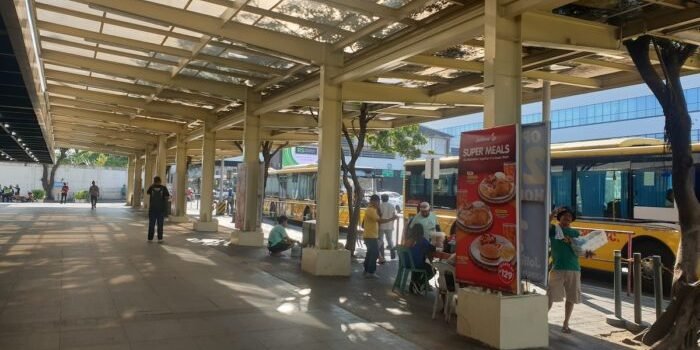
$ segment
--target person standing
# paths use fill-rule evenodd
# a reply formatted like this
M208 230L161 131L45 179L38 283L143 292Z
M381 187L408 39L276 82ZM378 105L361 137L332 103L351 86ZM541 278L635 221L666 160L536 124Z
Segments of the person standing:
M364 242L367 249L364 262L364 275L368 278L377 278L376 273L375 275L379 251L378 243L379 231L379 224L388 222L394 220L395 217L388 219L382 219L381 212L379 208L380 204L380 199L378 195L374 194L370 198L369 204L366 210L363 223L364 237Z
M396 216L395 206L389 202L389 196L386 194L382 194L381 199L380 210L382 219L392 219L390 221L380 224L379 241L379 263L385 263L385 239L390 252L391 258L394 259L395 255L393 239L394 223Z
M65 181L61 189L60 204L65 204L67 200L67 196L69 189L69 187L67 183Z
M90 199L91 197L91 203L92 209L96 209L96 204L100 193L99 188L96 184L95 181L92 181L92 184L89 189Z
M419 206L419 212L414 216L409 225L409 230L415 225L419 225L423 226L423 230L424 236L427 240L430 240L431 234L435 232L440 230L439 226L437 222L437 218L431 210L430 204L426 202L422 202Z
M149 207L149 215L148 238L149 243L153 241L155 228L157 223L157 229L158 243L163 243L163 230L164 218L170 195L167 188L161 184L161 179L158 175L153 178L153 184L148 188L146 193L150 196Z
M569 322L573 311L574 305L581 302L581 293L580 270L579 258L575 252L572 246L573 239L579 237L581 233L570 226L575 219L575 213L569 207L565 207L555 210L550 216L550 221L556 217L558 224L550 226L549 236L553 263L552 268L549 274L549 281L547 289L548 304L550 310L554 302L561 302L566 298L565 307L565 317L562 328L562 333L571 333L569 326ZM592 256L592 252L586 252L587 257Z
M15 190L15 196L19 197L21 192L20 186L17 184L16 183Z

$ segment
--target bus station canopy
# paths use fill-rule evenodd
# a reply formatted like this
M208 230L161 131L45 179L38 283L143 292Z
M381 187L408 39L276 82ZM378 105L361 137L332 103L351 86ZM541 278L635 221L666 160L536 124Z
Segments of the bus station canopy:
M318 139L319 79L323 66L333 67L331 81L341 87L344 123L352 124L361 103L368 102L377 117L367 126L371 129L385 129L480 111L484 102L485 32L484 0L38 0L3 1L3 16L23 25L8 27L15 51L33 68L23 74L48 150L69 147L128 155L143 151L146 145L156 145L159 136L186 133L189 148L196 150L205 122L215 125L217 155L240 155L246 101L256 100L252 113L260 116L260 141L303 143L314 142ZM519 18L522 47L522 103L541 100L543 81L550 81L553 98L640 83L640 78L621 41L646 33L700 44L700 4L696 1L667 0L631 1L501 0L503 17ZM700 56L696 53L685 65L685 73L700 71ZM175 148L175 139L169 138L168 149Z

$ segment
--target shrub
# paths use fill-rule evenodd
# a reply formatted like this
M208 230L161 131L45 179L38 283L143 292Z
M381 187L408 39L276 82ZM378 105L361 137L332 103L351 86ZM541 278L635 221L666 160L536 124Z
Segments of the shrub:
M42 189L34 189L30 192L32 192L34 199L39 200L44 199L46 194L44 190Z
M77 200L83 200L87 199L88 193L88 191L87 190L83 190L75 193L74 198Z

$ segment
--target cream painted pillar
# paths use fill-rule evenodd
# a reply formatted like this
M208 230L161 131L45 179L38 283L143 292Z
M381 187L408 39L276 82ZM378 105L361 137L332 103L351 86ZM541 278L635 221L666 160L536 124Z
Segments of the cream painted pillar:
M262 199L262 194L259 187L261 184L260 178L262 178L260 160L260 116L253 114L260 104L261 98L260 94L254 93L250 93L247 97L244 109L245 116L243 140L244 150L243 154L245 167L244 194L245 212L243 226L231 233L231 243L244 246L260 246L264 245L264 235L259 225L261 212L259 210Z
M143 183L142 179L143 163L142 155L138 154L135 158L134 165L134 173L132 201L132 208L140 208L141 206L142 193Z
M155 161L155 157L153 154L153 147L148 145L146 152L145 160L144 179L143 178L144 184L144 189L143 196L144 208L149 208L149 200L150 196L146 193L145 189L146 189L153 183L154 169Z
M169 220L173 222L187 222L188 218L186 212L186 200L187 178L187 144L185 141L185 132L176 134L176 156L175 163L176 173L174 186L175 194L175 211L174 215L169 217Z
M157 168L156 175L161 177L162 183L165 184L167 183L166 175L167 161L167 135L161 135L158 137L157 158Z
M335 54L321 67L320 86L319 136L319 150L318 169L316 189L316 235L314 248L304 248L302 256L302 270L315 275L338 276L348 276L351 270L350 265L350 251L343 249L338 249L339 223L340 156L342 156L340 141L342 116L343 114L341 85L332 84L332 77L338 74L343 59Z
M216 232L218 229L218 221L212 218L213 191L214 179L216 146L215 133L213 129L213 122L205 121L203 126L204 130L202 145L202 157L200 203L200 217L198 221L194 223L194 230L202 232Z
M127 178L125 198L125 205L132 205L132 200L134 188L135 166L136 156L132 155L128 156Z
M550 81L543 81L542 92L543 95L542 100L542 122L550 122L551 118L551 85Z
M521 114L521 81L522 69L520 23L520 17L512 18L501 17L499 10L506 0L485 1L485 35L484 46L485 50L484 73L484 127L491 127L519 123Z

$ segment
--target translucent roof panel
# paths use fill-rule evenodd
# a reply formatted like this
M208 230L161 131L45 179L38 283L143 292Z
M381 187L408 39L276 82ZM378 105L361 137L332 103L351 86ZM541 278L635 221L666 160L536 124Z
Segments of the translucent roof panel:
M374 38L380 39L385 38L390 35L395 33L407 27L408 26L401 23L395 22L390 25L383 28L379 31L372 34L371 36Z
M192 51L196 44L190 41L172 37L169 37L165 40L164 45L166 46Z
M37 19L41 21L45 21L62 25L80 29L93 31L97 32L100 28L100 22L73 16L69 16L41 9L37 9Z
M41 44L42 49L46 49L66 53L88 57L93 57L95 51L85 49L72 47L48 42L45 42Z
M286 0L272 10L273 11L315 22L335 26L341 23L351 12L326 5L325 4L306 0Z
M178 8L183 10L189 1L190 0L147 0L147 1L160 4Z
M111 12L106 12L106 16L107 18L129 23L145 27L155 28L156 29L165 30L170 27L162 23L155 22L146 18L142 18L134 16L125 16Z
M353 13L349 13L342 22L339 27L348 31L355 32L359 30L373 22L379 18L377 17L369 17L361 14Z
M376 2L381 5L393 8L399 8L411 2L411 0L380 0ZM420 0L412 0L415 1L422 1Z
M303 38L312 39L318 35L319 31L315 29L298 25L294 23L278 20L268 17L262 17L256 24L256 26L262 28L291 35L298 36Z
M226 11L227 7L222 6L208 2L200 0L193 0L187 8L187 10L207 15L212 16L218 17Z
M250 0L248 4L248 5L257 7L269 10L275 6L276 6L282 1L280 0Z
M258 15L248 12L244 11L240 11L232 20L233 21L238 22L243 24L252 25L256 23L262 16Z
M115 63L125 64L140 67L145 67L149 61L145 60L141 60L105 53L99 52L96 57L97 59Z
M103 12L100 10L92 8L88 5L71 1L59 0L34 0L38 3L46 4L71 10L78 11L90 14L97 15L101 16Z
M71 73L81 75L88 75L89 73L90 72L80 69L78 69L67 67L56 65L49 63L44 63L44 68L47 70L53 70Z
M164 37L163 35L127 28L105 23L102 32L105 34L112 35L124 38L131 39L138 38L138 40L154 44L159 44L163 41Z

